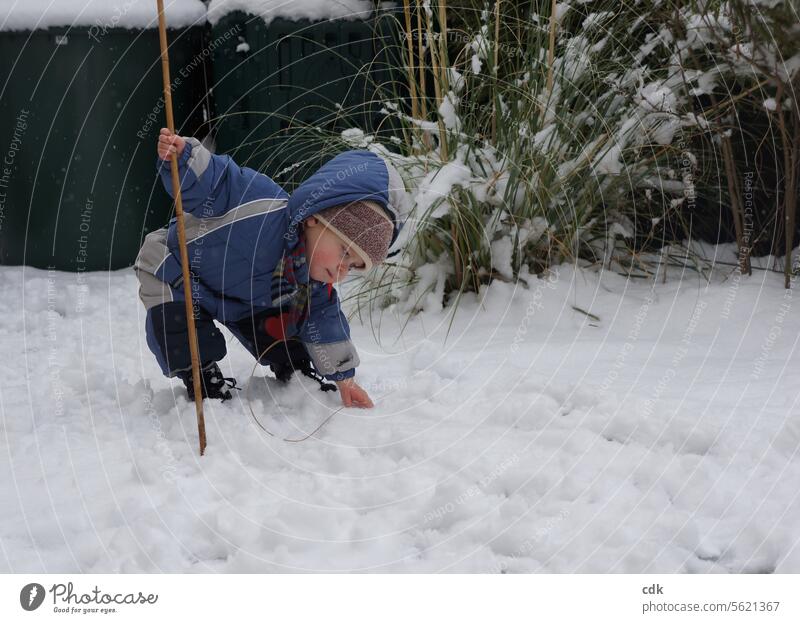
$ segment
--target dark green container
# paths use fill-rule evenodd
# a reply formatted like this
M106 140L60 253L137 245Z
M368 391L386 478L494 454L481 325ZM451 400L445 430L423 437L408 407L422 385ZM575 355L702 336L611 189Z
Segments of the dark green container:
M369 132L390 128L385 115L379 114L383 104L376 99L376 85L387 87L392 65L387 52L392 46L387 42L398 33L381 27L383 16L367 20L291 21L279 18L267 24L260 18L237 11L226 15L212 29L212 38L237 28L237 37L215 48L212 65L214 120L217 152L229 154L238 164L259 170L272 177L289 191L331 155L326 147L333 136L345 129L356 127Z
M0 116L0 148L3 162L0 166L0 263L71 271L115 269L132 265L145 234L164 225L169 219L172 204L155 176L156 138L160 127L165 126L158 31L114 28L99 32L96 27L60 28L20 32L0 32ZM207 32L203 26L169 31L173 107L180 134L202 135L206 86L203 46Z

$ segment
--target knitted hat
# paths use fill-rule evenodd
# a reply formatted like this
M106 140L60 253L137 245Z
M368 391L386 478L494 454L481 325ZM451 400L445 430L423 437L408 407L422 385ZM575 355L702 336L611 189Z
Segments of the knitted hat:
M314 215L318 219L349 245L366 265L366 270L370 270L375 265L385 261L392 238L394 229L393 224L385 210L377 202L365 200L326 209Z

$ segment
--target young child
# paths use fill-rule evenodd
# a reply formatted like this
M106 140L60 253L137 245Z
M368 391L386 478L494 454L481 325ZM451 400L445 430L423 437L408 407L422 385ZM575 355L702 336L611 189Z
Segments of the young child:
M333 285L353 270L368 270L384 260L404 221L408 199L401 177L385 159L369 151L348 151L337 155L297 188L291 197L270 178L250 168L236 166L230 157L212 154L197 139L179 137L163 127L159 136L157 166L166 189L172 196L169 158L178 158L190 273L192 300L200 355L203 397L228 400L236 379L223 377L217 364L226 354L226 342L215 321L224 324L255 358L269 366L280 381L288 381L296 369L318 381L323 389L336 389L324 380L335 381L345 406L373 407L372 399L354 378L359 359ZM172 219L168 226L147 235L134 266L140 285L140 297L146 309L146 340L165 375L182 379L191 401L194 395L176 219Z

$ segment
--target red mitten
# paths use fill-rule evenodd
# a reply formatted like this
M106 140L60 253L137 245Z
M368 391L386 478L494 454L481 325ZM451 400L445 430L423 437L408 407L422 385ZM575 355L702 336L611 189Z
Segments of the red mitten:
M275 340L285 340L285 328L288 321L288 313L285 313L278 316L273 316L266 319L264 325L265 332Z

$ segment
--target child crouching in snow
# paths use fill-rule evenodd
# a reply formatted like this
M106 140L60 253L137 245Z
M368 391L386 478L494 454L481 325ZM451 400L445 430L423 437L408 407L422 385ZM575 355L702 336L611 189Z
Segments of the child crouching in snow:
M194 313L199 348L203 397L229 399L236 379L224 378L217 364L226 354L226 342L215 321L224 324L252 355L286 383L296 369L318 381L323 389L335 389L327 380L337 383L344 406L373 407L370 397L354 378L359 361L334 285L352 270L366 270L384 261L402 226L401 215L408 199L398 172L380 156L368 151L348 151L337 155L297 188L291 197L270 178L252 169L237 166L230 157L211 154L197 139L179 137L165 128L160 131L157 166L166 190L171 194L169 158L178 157ZM181 378L192 401L194 394L176 220L172 219L168 226L147 235L134 266L140 285L139 294L146 310L146 341L166 376Z

